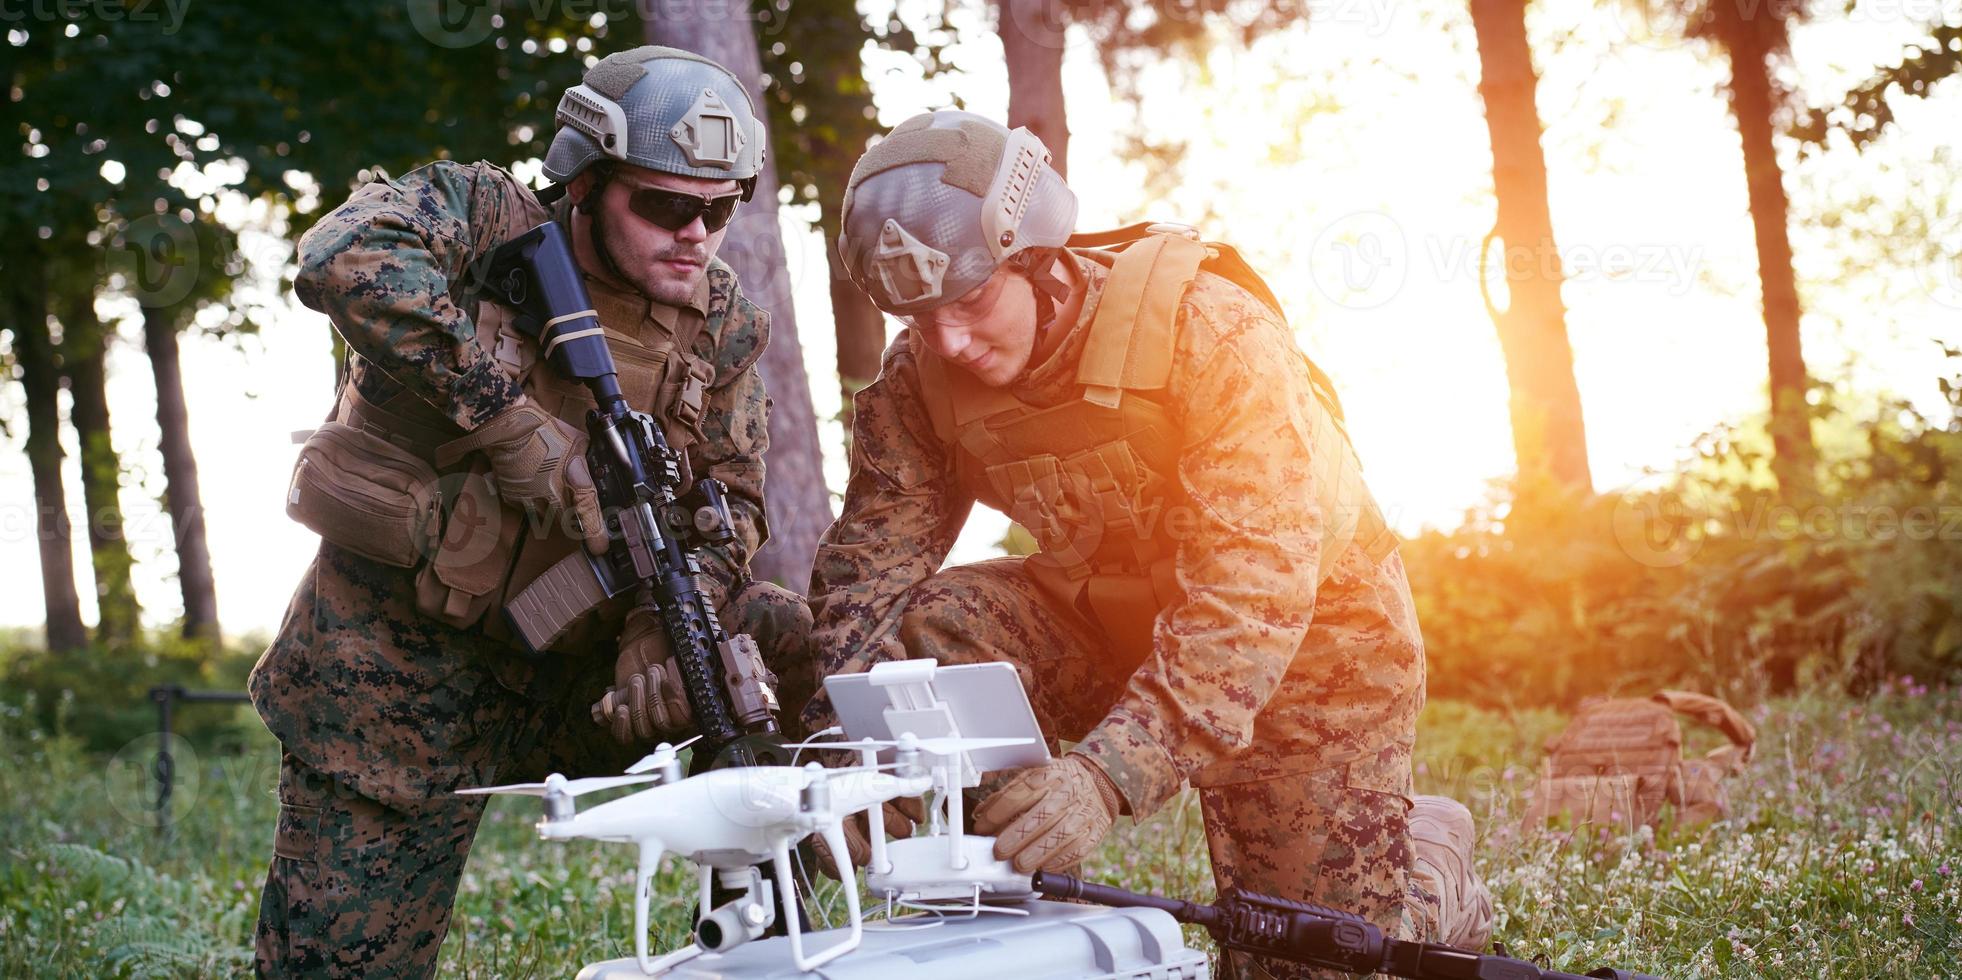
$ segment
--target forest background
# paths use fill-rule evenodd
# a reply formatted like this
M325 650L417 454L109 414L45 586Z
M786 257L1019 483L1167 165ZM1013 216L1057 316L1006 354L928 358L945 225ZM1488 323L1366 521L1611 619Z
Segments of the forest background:
M835 271L835 208L852 159L887 126L923 109L961 106L1036 130L1083 197L1081 228L1174 219L1241 248L1274 286L1305 349L1335 377L1372 488L1401 532L1430 658L1431 715L1506 718L1525 767L1537 712L1673 684L1718 693L1768 718L1844 717L1914 689L1946 707L1962 650L1962 181L1962 5L1955 0L1545 0L963 1L943 4L865 0L421 0L313 3L302 12L239 0L9 0L0 3L0 113L19 150L0 159L0 567L13 569L0 593L0 687L21 747L52 737L82 766L127 756L153 722L153 684L237 690L314 548L280 510L295 442L332 404L338 349L328 323L292 298L293 242L362 180L444 158L500 162L535 181L558 93L603 54L653 40L711 53L738 70L769 114L774 165L722 250L777 325L764 370L774 398L769 577L800 588L844 477L849 394L870 380L892 327ZM263 753L250 712L185 712L190 743ZM972 523L953 561L1025 549L1027 537L992 513ZM1700 935L1684 955L1716 963L1722 934ZM1945 707L1919 715L1932 739L1955 725ZM1855 793L1835 802L1855 813L1882 805Z

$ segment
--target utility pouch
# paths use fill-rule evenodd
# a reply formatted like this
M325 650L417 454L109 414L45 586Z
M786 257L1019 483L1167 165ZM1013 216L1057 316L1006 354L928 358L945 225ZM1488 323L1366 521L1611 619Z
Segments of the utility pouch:
M469 469L444 477L449 499L443 513L442 534L429 561L415 577L417 610L460 630L476 624L498 599L516 539L524 521L522 510L506 505L496 493L487 459L481 454L473 455Z
M411 568L431 549L440 501L435 470L414 453L367 431L336 421L328 421L317 428L302 446L290 481L286 507L287 515L335 545L384 565Z

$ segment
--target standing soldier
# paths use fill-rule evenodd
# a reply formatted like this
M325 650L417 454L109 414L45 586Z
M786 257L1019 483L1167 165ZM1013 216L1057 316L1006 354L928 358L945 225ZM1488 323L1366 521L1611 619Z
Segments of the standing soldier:
M1490 931L1489 897L1470 870L1471 818L1462 804L1412 794L1411 745L1423 697L1424 652L1395 538L1363 481L1331 383L1298 349L1269 291L1232 251L1167 225L1109 237L1112 248L1069 248L1077 204L1035 136L964 112L942 111L910 118L859 160L845 194L840 249L856 283L909 328L888 347L879 379L856 395L850 478L841 516L822 539L812 579L813 647L823 675L905 657L1016 663L1046 731L1079 744L1047 766L1013 774L979 804L973 823L1019 871L1066 868L1087 857L1121 812L1142 820L1189 782L1198 788L1217 884L1353 909L1393 934L1482 947ZM1036 537L1039 553L939 570L976 499L1009 514ZM805 727L829 725L831 709L821 696L805 709ZM1299 969L1257 960L1232 966L1255 974Z
M498 245L551 218L565 227L633 408L651 413L695 472L727 483L737 542L704 552L702 584L731 630L752 633L799 699L814 682L785 666L781 653L801 649L809 613L794 594L747 579L747 559L766 537L762 494L768 401L754 366L767 341L768 315L741 297L734 273L714 256L738 203L751 195L764 153L763 132L740 82L721 66L683 51L648 46L604 58L564 95L544 171L556 186L535 195L500 167L443 162L367 185L302 238L297 293L330 318L351 351L335 414L302 451L287 505L326 539L249 684L256 708L283 746L277 831L258 921L256 969L264 975L430 975L485 799L452 795L458 787L540 777L548 771L618 771L660 736L687 732L692 723L656 612L644 596L624 610L603 608L535 658L505 629L500 607L534 578L580 546L603 551L606 534L585 462L584 414L593 404L581 385L557 377L507 309L476 295L473 268Z

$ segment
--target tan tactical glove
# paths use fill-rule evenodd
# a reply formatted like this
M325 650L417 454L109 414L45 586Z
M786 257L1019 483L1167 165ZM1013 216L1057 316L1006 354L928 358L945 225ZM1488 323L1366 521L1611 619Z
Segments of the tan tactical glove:
M527 396L438 452L441 465L445 457L458 458L466 451L479 448L487 455L499 495L507 501L540 514L565 507L578 523L578 531L591 553L604 554L607 540L597 492L586 463L587 436L576 427L548 413Z
M649 602L635 605L627 614L619 640L619 653L615 666L615 683L591 709L594 722L610 729L614 738L626 745L643 745L688 734L693 726L692 713L658 609Z
M973 833L996 836L995 857L1011 862L1018 873L1071 868L1082 861L1108 833L1120 808L1120 794L1101 768L1084 756L1072 753L1040 767L1021 770L985 801L974 815Z
M914 797L903 797L883 803L882 811L887 837L903 839L913 836L917 824L924 822L925 816L922 800ZM870 844L869 821L863 813L853 813L841 822L851 865L855 867L865 867L870 862ZM821 836L814 834L810 838L822 874L837 880L837 870L835 861Z

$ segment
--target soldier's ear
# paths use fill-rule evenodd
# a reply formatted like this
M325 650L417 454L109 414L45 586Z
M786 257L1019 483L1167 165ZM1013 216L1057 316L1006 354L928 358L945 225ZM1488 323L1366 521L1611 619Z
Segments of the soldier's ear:
M583 200L594 179L592 169L586 169L577 174L567 186L568 199L575 202Z

